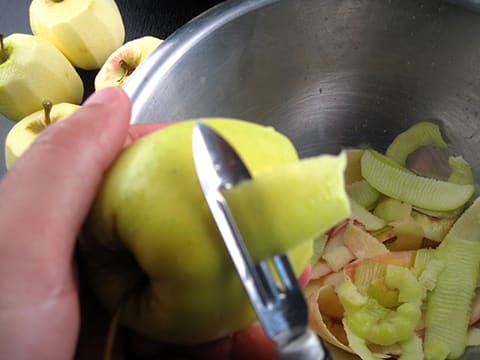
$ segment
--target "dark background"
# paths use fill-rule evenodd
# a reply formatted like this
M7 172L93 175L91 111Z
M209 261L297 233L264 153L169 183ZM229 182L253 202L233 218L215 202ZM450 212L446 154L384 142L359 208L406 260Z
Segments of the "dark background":
M223 1L217 0L199 0L195 1L175 0L116 0L124 22L127 41L146 35L150 35L165 39L181 26L208 9ZM29 24L28 11L31 0L0 0L0 32L7 36L13 33L23 33L32 34ZM0 179L5 174L4 155L4 144L6 135L14 123L0 115L0 165ZM86 97L93 91L93 80L97 71L78 71L84 81Z

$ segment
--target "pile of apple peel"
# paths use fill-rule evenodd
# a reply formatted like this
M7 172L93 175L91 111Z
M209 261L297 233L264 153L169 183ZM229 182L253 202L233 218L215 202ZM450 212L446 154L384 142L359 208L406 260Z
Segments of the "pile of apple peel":
M310 313L310 325L325 341L364 360L395 358L403 360L432 360L455 359L461 357L467 346L480 344L479 330L474 326L480 318L480 296L477 292L480 267L480 201L476 197L473 175L469 164L460 156L451 156L448 160L451 170L448 178L433 178L407 167L407 159L424 146L447 147L438 126L432 122L419 122L396 137L384 155L372 149L348 150L348 162L345 176L352 212L348 220L337 225L315 240L310 279L305 290Z
M79 108L84 96L84 84L75 68L91 70L99 69L92 85L96 91L111 86L122 86L137 68L163 41L153 36L144 36L124 43L125 33L122 16L114 0L33 0L29 6L30 23L33 34L11 34L5 38L0 34L0 113L16 123L8 133L5 144L5 159L7 170L24 153L41 131L51 124L64 120ZM52 105L46 108L42 105L47 102Z

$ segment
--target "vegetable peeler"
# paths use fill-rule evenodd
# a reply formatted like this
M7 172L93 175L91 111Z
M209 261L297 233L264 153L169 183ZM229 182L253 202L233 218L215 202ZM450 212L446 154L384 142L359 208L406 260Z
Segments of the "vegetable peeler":
M192 138L192 146L194 162L200 185L213 218L222 237L241 281L260 322L267 335L275 342L280 359L286 360L300 359L305 360L317 360L330 359L328 352L314 332L308 328L308 307L299 284L287 256L282 254L273 257L272 262L280 281L276 280L266 260L254 263L244 243L240 232L222 192L245 180L251 179L251 175L245 165L232 146L220 135L199 119L194 126Z

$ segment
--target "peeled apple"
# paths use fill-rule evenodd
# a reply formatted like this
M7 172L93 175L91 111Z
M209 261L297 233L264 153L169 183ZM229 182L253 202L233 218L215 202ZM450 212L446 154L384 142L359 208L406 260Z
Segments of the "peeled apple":
M47 99L54 103L67 103L78 104L82 101L84 90L82 80L74 68L60 51L47 41L37 36L14 33L4 39L4 45L7 56L5 61L0 62L0 112L13 121L17 121L41 109L43 100Z
M112 312L119 310L121 322L126 326L148 337L173 343L199 343L229 335L255 320L254 314L205 202L197 179L192 156L191 139L194 121L184 121L149 135L137 141L123 151L106 175L84 227L79 246L83 269L97 298ZM324 156L298 161L296 150L289 140L272 128L232 119L203 119L229 141L238 152L254 178L224 192L253 259L265 259L282 252L288 252L296 273L300 274L311 258L313 239L333 225L347 217L350 209L344 186L345 156Z
M88 70L97 69L102 66L110 54L123 44L125 37L125 31L122 17L114 0L32 0L29 10L30 25L33 33L47 40L53 44L77 67Z

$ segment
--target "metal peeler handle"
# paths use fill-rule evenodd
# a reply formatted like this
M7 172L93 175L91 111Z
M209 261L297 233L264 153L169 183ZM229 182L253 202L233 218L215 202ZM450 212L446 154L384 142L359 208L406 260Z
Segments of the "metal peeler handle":
M283 347L278 347L278 352L281 360L330 360L331 358L327 349L324 348L319 340L317 335L310 329L307 329L304 334L287 345Z

